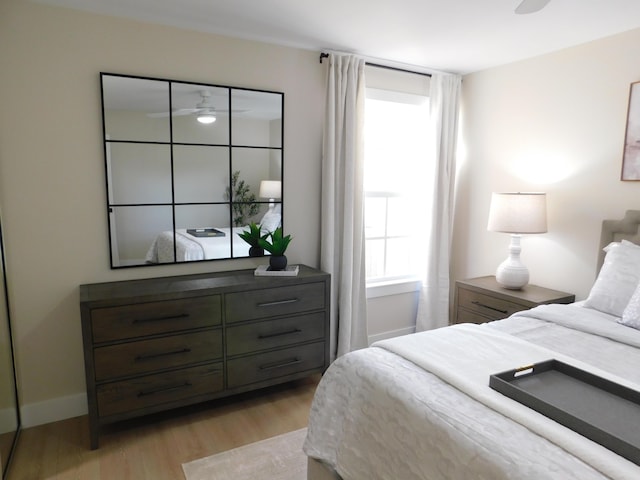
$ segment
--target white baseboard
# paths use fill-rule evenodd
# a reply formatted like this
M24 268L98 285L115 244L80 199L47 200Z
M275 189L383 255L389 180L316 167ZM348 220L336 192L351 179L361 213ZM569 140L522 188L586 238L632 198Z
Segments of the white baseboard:
M415 333L415 326L410 326L412 327L407 327L380 333L368 336L368 341L370 345L377 341L404 335Z
M27 428L83 415L88 413L86 393L71 395L41 402L26 405L22 405L20 410L22 427Z

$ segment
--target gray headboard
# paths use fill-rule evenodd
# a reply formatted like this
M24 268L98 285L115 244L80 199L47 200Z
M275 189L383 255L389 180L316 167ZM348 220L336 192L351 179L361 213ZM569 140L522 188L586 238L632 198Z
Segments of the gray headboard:
M602 249L610 243L616 241L620 241L624 239L640 245L640 210L627 210L623 219L619 220L603 220L602 227L600 245L598 256L597 271L599 271L604 261L605 253Z

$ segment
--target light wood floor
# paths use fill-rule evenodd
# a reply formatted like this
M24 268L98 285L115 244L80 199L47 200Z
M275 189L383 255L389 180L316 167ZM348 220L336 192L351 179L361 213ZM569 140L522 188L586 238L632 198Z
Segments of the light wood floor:
M84 416L22 430L9 472L9 480L185 480L180 464L300 428L306 427L312 398L320 376L307 379L196 406L146 417L103 428L100 438L100 448L93 451L89 450L88 418Z

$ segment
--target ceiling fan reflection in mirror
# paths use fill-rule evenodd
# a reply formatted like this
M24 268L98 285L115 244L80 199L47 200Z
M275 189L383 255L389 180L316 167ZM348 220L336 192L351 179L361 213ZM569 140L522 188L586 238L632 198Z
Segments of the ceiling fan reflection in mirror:
M149 117L156 118L167 117L170 113L174 116L195 115L198 122L205 124L210 124L216 121L216 112L227 112L227 110L216 110L216 109L211 101L211 93L206 90L200 91L201 101L197 104L195 108L183 108L175 110L172 112L165 112L148 114Z
M537 12L541 10L548 4L550 0L522 0L520 4L516 7L515 12L517 14L529 14Z

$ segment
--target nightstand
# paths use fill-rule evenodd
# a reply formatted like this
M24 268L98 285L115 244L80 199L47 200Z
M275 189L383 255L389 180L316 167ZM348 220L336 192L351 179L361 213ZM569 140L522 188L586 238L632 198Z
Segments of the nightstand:
M454 314L452 324L459 323L482 323L505 318L516 312L529 309L539 305L554 303L567 304L575 301L575 295L560 291L545 288L530 284L519 290L511 290L501 287L496 281L495 276L487 276L456 281L455 292Z

